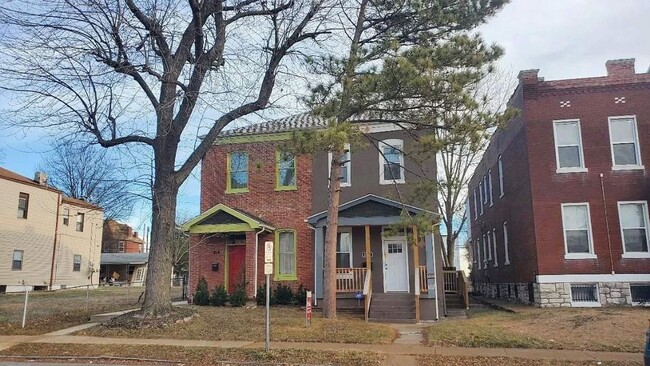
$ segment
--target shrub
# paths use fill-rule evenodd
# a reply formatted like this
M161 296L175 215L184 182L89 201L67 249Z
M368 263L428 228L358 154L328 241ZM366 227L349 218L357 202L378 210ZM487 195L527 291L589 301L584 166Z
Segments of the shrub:
M196 289L193 300L194 305L204 306L208 305L210 301L210 297L207 280L203 276L197 283Z
M225 306L225 305L228 300L228 295L226 290L224 286L217 286L212 293L211 297L210 298L210 305L215 306Z
M245 305L246 303L246 290L245 285L241 284L243 285L236 286L234 292L230 295L229 300L231 306L236 307L241 307Z
M303 287L303 286L301 283L295 294L294 295L294 303L295 305L304 306L306 305L307 293L307 289Z
M284 305L291 305L294 300L294 296L293 292L289 286L281 284L278 284L276 288L273 292L273 298L271 304Z
M266 305L266 285L264 284L263 286L258 288L257 290L256 297L256 301L257 305ZM273 299L271 295L271 304L273 304Z

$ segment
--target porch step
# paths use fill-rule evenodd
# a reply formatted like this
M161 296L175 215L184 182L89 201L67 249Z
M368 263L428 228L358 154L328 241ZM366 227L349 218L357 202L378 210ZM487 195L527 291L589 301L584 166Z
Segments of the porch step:
M447 307L447 308L460 309L464 309L464 303L463 299L460 295L456 294L446 294L445 296Z
M415 299L413 294L386 294L379 293L373 295L370 307L369 320L373 322L392 323L415 323Z

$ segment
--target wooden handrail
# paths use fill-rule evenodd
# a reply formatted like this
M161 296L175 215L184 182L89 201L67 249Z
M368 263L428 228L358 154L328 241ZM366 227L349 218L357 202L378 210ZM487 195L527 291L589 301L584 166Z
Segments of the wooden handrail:
M347 293L358 292L363 291L364 287L364 283L366 272L366 268L336 268L336 288L337 292L342 293Z
M420 266L418 267L419 275L419 282L420 292L422 293L426 293L428 292L427 271L427 267L425 266Z
M364 283L363 293L364 297L364 313L365 321L368 321L369 316L369 312L372 295L372 283L371 274L373 273L369 269L366 273Z

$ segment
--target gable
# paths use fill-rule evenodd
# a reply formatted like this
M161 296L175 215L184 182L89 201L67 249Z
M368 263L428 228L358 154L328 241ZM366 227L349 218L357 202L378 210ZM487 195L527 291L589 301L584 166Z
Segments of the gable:
M350 207L339 212L339 217L365 217L388 216L399 216L402 210L396 207L391 206L375 201L367 201Z

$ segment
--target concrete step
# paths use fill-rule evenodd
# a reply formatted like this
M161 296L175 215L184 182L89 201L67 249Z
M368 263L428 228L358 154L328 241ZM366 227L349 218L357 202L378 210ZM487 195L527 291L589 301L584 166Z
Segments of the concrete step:
M376 323L389 323L410 324L415 324L417 323L415 319L403 319L383 318L373 318L369 317L368 321Z
M401 312L391 311L371 311L369 317L380 319L415 319L415 315L414 311Z
M415 305L395 306L388 306L378 305L373 303L371 306L370 310L373 311L395 311L400 312L415 311Z

